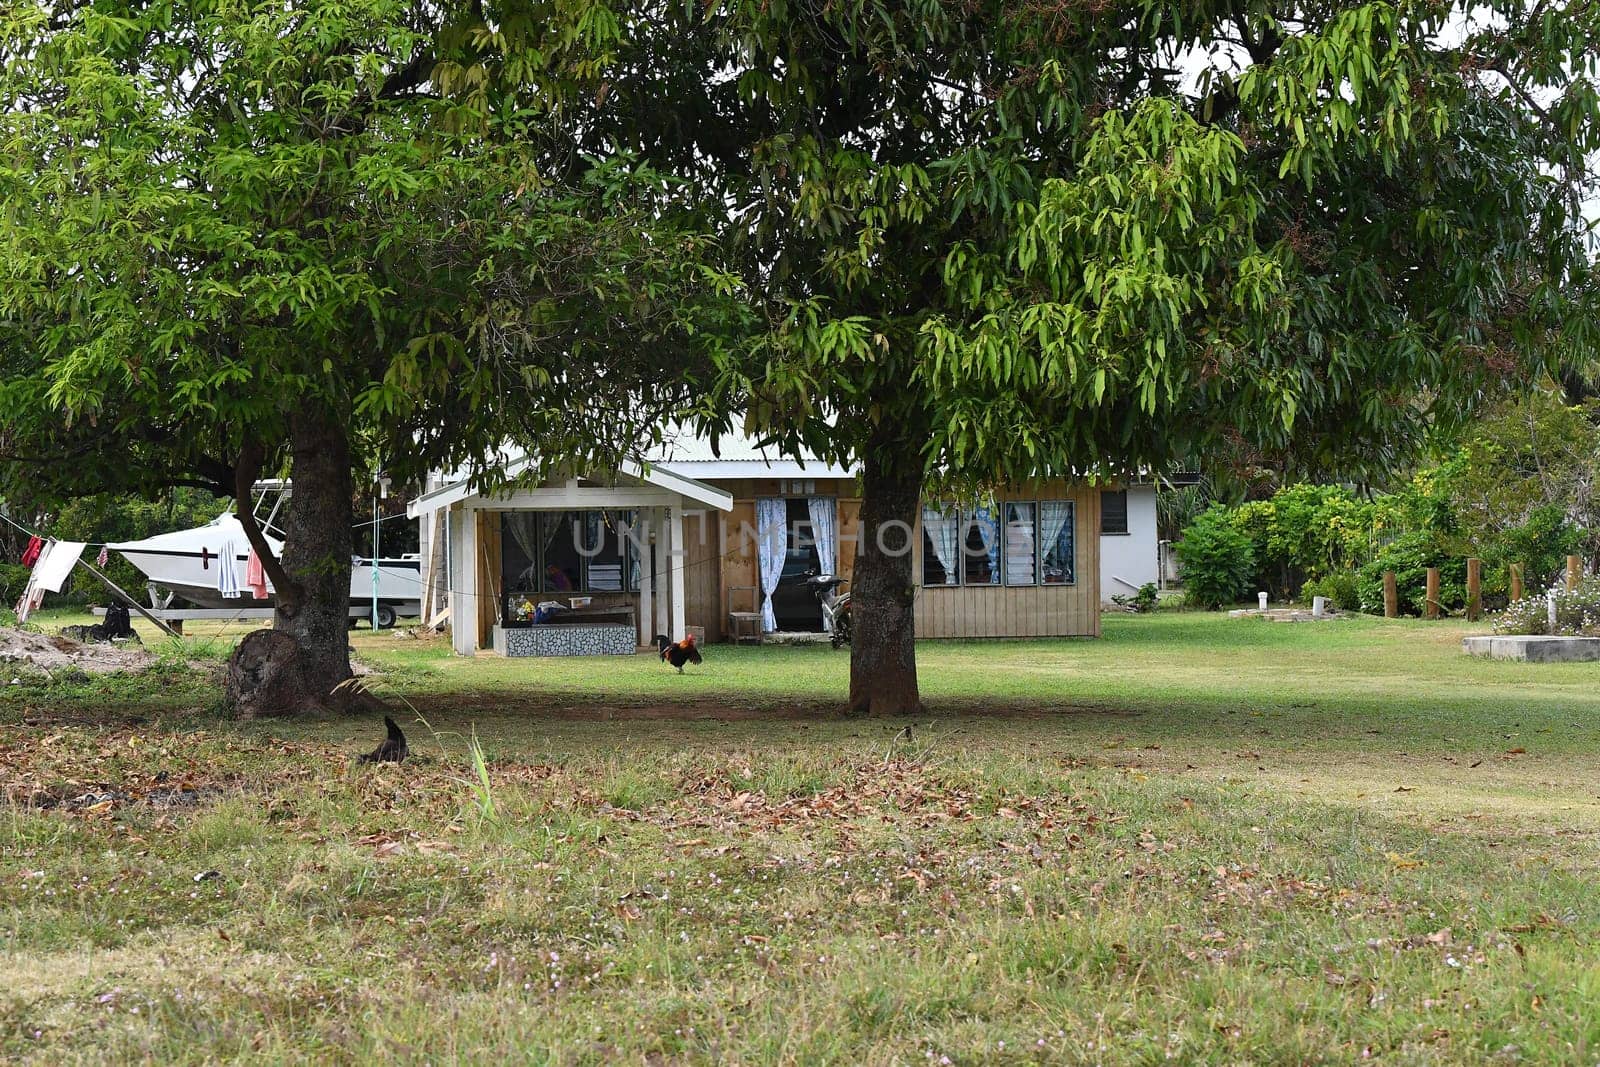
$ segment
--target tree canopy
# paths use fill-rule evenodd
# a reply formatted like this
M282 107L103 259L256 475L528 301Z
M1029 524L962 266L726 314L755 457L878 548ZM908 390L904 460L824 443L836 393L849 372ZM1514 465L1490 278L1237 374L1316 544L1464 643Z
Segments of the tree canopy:
M734 0L716 4L622 3L617 55L582 143L593 153L626 153L694 185L762 312L763 327L723 359L711 422L744 413L755 430L828 456L865 462L865 524L912 520L918 490L930 479L990 485L1036 473L1097 476L1222 455L1362 476L1396 463L1437 428L1459 425L1487 395L1594 344L1592 262L1578 194L1599 135L1594 49L1600 11L1586 2L1489 3L1137 2L808 3ZM867 534L859 548L853 704L864 709L916 706L910 639L910 558L879 564Z
M260 473L296 476L284 565L269 559L282 627L314 601L328 618L310 644L329 647L328 678L348 673L343 627L350 548L346 527L352 466L383 466L396 481L417 480L429 469L487 465L503 442L522 443L548 462L617 461L689 398L724 281L700 268L705 239L669 218L671 188L645 165L578 156L562 112L605 38L603 8L545 12L515 65L488 73L480 61L481 8L374 0L115 2L13 4L0 20L0 386L0 492L24 482L33 496L193 485L240 496ZM496 87L500 77L529 91L515 102Z

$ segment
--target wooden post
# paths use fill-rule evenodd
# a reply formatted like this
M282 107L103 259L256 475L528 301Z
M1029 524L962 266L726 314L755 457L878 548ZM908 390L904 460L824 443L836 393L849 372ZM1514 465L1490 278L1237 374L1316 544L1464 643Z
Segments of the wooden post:
M1581 558L1577 555L1569 555L1567 559L1566 580L1566 590L1571 591L1576 589L1581 579Z
M177 629L154 615L129 594L118 586L108 577L92 565L81 559L76 562L87 570L117 595L124 600L126 604L143 617L174 638L182 638L181 629Z
M1426 568L1426 587L1425 618L1436 621L1440 616L1440 570L1436 568Z
M1481 616L1481 561L1477 558L1467 558L1467 617L1469 621L1477 621Z
M1384 613L1386 618L1396 618L1398 614L1398 598L1395 571L1384 571L1383 578L1384 602Z
M1514 602L1523 598L1524 593L1523 586L1523 566L1519 563L1512 563L1509 568L1509 599Z

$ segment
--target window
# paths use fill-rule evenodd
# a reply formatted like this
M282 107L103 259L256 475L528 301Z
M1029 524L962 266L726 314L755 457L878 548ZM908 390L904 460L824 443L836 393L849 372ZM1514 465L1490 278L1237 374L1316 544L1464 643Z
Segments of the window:
M951 506L924 506L922 513L922 577L924 586L952 586L959 583L958 548L959 513Z
M1042 582L1047 585L1069 585L1075 583L1075 507L1072 501L1044 501L1040 503L1040 518L1039 527L1042 563Z
M1101 507L1101 527L1100 531L1102 535L1129 535L1128 514L1128 495L1126 490L1105 490L1100 493Z
M638 547L629 534L634 519L632 511L614 510L548 512L510 511L502 513L501 564L507 605L518 604L529 594L551 594L551 599L561 599L563 594L578 592L618 592L638 590ZM508 607L508 618L517 613Z
M1009 502L999 507L974 507L962 510L951 505L924 505L922 512L922 583L925 587L976 586L1026 587L1041 584L1072 584L1074 580L1073 502L1026 502Z
M967 585L999 585L1001 579L999 526L994 509L980 507L963 515L961 542L963 570L963 583Z
M1031 503L1008 503L1005 508L1004 553L1004 583L1009 586L1029 586L1037 584L1037 541L1035 533L1035 505Z

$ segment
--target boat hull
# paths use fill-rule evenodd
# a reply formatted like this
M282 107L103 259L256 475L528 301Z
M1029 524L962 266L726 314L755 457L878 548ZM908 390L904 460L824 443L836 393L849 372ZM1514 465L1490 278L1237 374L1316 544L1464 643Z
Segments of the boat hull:
M243 582L249 555L248 541L236 517L228 512L205 526L151 537L140 541L108 544L108 548L121 554L145 575L149 584L174 593L202 607L220 608L271 607L274 601L272 584L268 581L266 598L259 600ZM402 609L420 603L421 575L419 557L381 558L378 567L378 602ZM351 605L370 604L373 598L372 560L354 559L351 580ZM222 567L232 565L239 597L225 597L218 586ZM268 536L267 540L274 553L281 553L282 543Z

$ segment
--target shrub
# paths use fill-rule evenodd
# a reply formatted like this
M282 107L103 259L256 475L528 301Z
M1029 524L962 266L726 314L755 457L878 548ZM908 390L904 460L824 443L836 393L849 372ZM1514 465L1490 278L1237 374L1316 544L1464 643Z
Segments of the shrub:
M1214 609L1226 603L1237 602L1248 594L1256 568L1254 549L1250 540L1234 526L1227 509L1217 506L1207 510L1188 527L1176 549L1183 568L1186 602L1192 606Z
M1536 593L1509 604L1505 610L1492 617L1495 633L1526 635L1541 635L1546 634L1600 636L1600 579L1590 578L1583 582L1574 590L1555 589L1556 625L1553 631L1549 624L1547 596Z
M1342 571L1320 579L1310 579L1301 588L1300 600L1309 606L1316 596L1323 596L1337 609L1347 611L1361 611L1361 601L1358 575L1352 571Z
M1383 612L1383 573L1390 569L1396 573L1399 612L1404 615L1422 615L1426 604L1426 569L1437 567L1441 572L1440 603L1446 607L1459 607L1465 604L1465 558L1446 551L1428 532L1415 532L1402 535L1379 550L1375 557L1358 571L1358 588L1361 610L1374 613Z
M1320 578L1354 567L1367 556L1377 509L1372 503L1357 499L1349 490L1337 485L1296 484L1280 488L1271 498L1242 504L1233 511L1234 524L1252 540L1258 570L1252 584L1282 599L1292 595L1306 580Z
M1144 583L1134 595L1112 595L1111 600L1116 604L1130 608L1138 613L1146 613L1154 611L1158 604L1158 589L1154 583Z
M29 577L29 569L19 564L0 563L0 603L8 607L20 599Z

